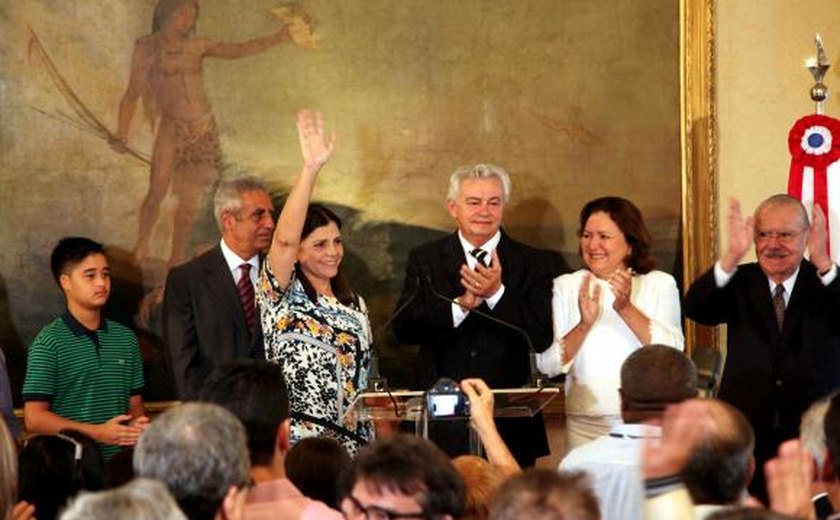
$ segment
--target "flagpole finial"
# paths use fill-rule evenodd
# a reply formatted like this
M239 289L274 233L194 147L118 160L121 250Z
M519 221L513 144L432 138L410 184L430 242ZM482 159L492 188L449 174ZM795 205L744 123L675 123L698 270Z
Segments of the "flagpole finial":
M830 64L825 53L823 42L819 33L815 34L814 41L817 53L815 57L808 58L806 61L806 67L811 73L814 78L815 83L810 90L810 97L815 103L815 110L817 114L823 114L825 103L828 97L828 88L823 82L825 75L830 67Z

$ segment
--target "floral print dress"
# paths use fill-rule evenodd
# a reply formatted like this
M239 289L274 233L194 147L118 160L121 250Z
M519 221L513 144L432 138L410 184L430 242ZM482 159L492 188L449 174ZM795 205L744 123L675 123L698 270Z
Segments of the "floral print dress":
M371 353L371 332L366 308L360 296L352 305L344 305L335 298L319 295L317 305L308 298L300 281L294 275L286 290L281 289L268 262L265 262L258 286L257 296L265 342L265 352L267 361L280 364L283 370L291 409L291 442L307 437L328 437L340 442L352 455L372 437L369 423L342 421L342 416L361 390L366 387Z

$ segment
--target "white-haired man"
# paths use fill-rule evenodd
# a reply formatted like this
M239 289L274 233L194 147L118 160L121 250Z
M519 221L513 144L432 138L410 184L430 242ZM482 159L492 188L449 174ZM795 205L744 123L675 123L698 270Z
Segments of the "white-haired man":
M560 273L562 263L558 254L525 245L510 238L501 228L504 210L510 195L510 180L507 172L498 166L479 164L460 168L452 174L446 204L450 214L459 225L456 233L413 249L409 255L404 285L398 307L418 293L410 306L395 320L394 329L400 342L420 345L416 377L417 388L427 389L442 376L457 380L475 377L482 378L492 388L509 388L522 386L530 375L529 346L522 333L472 312L475 308L525 331L535 349L544 350L552 341L551 312L551 280ZM498 425L502 436L521 465L531 467L537 457L549 453L542 416L526 420L500 420ZM461 454L466 446L466 427L459 432L451 431L435 438L450 455ZM437 296L434 291L456 302L452 304ZM432 290L418 290L421 284L430 284ZM447 425L439 425L442 429L455 430Z

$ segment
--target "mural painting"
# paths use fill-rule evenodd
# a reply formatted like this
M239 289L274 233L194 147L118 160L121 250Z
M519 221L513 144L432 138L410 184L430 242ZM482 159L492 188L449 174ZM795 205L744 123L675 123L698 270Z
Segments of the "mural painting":
M679 269L678 7L677 2L626 1L609 7L585 1L491 0L396 2L388 0L337 2L310 0L288 4L259 0L243 3L226 0L78 0L69 4L47 0L0 0L0 28L6 36L0 47L0 171L3 181L0 210L8 224L0 233L0 342L9 359L15 391L20 387L27 343L62 308L61 295L49 276L48 253L62 235L88 235L107 244L116 272L110 314L139 331L148 365L149 400L172 396L160 339L160 300L166 270L217 243L209 195L217 179L252 173L268 180L280 203L299 166L293 116L302 106L324 111L339 136L338 148L314 196L334 208L345 221L348 277L370 304L374 329L386 320L398 295L408 249L454 229L443 205L448 175L459 165L486 161L502 165L513 175L513 196L505 217L507 232L525 242L562 251L571 269L577 266L576 215L585 200L610 193L629 197L641 207L655 236L655 252L664 271ZM396 345L388 330L378 330L377 346L384 372L398 387L409 383L412 348Z

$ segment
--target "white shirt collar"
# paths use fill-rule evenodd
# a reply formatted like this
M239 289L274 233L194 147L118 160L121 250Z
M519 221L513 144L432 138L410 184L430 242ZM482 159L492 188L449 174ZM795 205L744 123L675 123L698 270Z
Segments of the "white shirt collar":
M249 259L243 259L236 254L226 243L224 239L221 239L220 245L223 256L235 280L238 280L241 272L239 268L243 263L249 263L252 267L250 273L253 281L259 271L259 255L255 255Z
M468 265L472 269L474 268L478 261L469 253L477 247L466 240L459 228L458 233L459 240L462 246ZM479 248L487 252L489 258L497 247L500 241L501 236L501 232L497 231L493 236L482 245Z
M788 278L781 283L785 289L784 296L785 304L787 305L789 301L799 272L799 268L797 268L795 272ZM768 278L768 281L771 295L774 294L775 289L778 284L772 280Z

